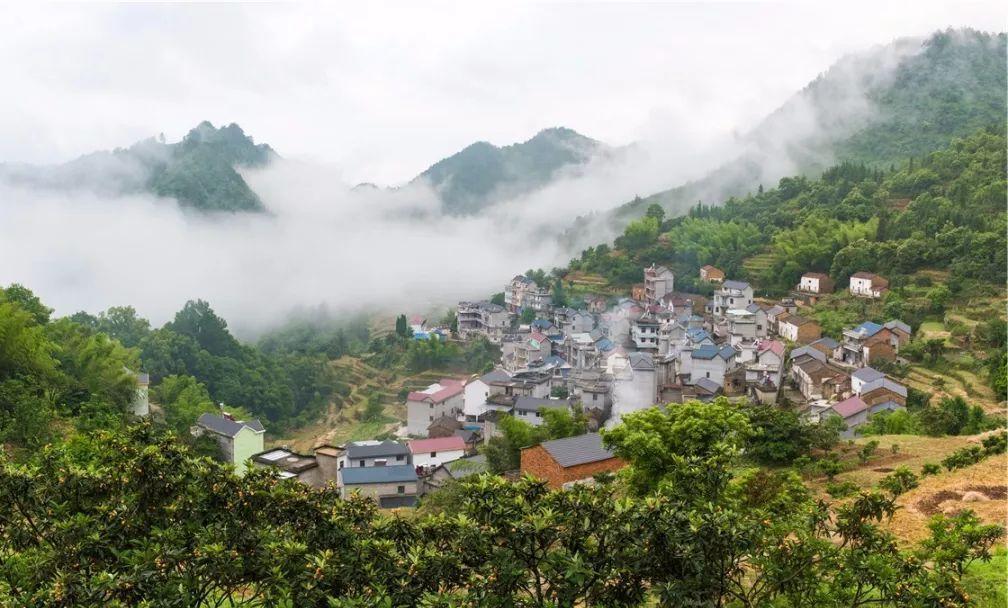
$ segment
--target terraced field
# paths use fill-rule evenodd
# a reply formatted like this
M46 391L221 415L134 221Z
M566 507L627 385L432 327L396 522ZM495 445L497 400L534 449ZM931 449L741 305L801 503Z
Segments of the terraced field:
M407 375L391 370L378 369L355 357L345 356L330 363L349 390L345 396L336 395L323 416L315 423L269 441L272 446L284 445L298 451L309 452L313 447L323 444L339 444L348 441L368 439L394 431L405 421L405 404L399 393L425 387L451 373L440 371L430 371L412 375ZM362 417L368 398L374 394L379 395L383 410L382 416L376 420L364 421Z
M572 293L593 293L615 295L621 295L624 291L609 284L608 280L600 275L581 271L575 271L567 274L564 279Z
M900 507L893 519L885 524L900 540L910 546L928 535L927 524L931 516L938 513L950 513L967 508L975 511L985 523L1004 523L1008 518L1006 475L1008 468L1008 455L1002 453L968 467L921 478L918 487L900 496L896 502ZM919 476L924 463L938 463L949 454L962 447L978 443L982 436L932 437L912 435L885 435L855 439L854 446L841 448L845 453L843 460L853 465L853 469L835 476L837 482L849 481L864 489L875 487L880 480L899 466L905 466ZM869 460L863 464L858 461L855 451L870 440L877 440L879 445ZM829 500L825 492L825 478L811 480L809 485L818 495Z
M748 279L755 279L761 276L773 266L777 261L779 256L771 252L765 252L745 259L742 264Z

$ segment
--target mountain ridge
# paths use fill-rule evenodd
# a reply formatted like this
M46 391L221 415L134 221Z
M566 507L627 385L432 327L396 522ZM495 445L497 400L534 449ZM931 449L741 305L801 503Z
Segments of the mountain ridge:
M745 143L755 143L756 153L749 150L698 179L630 201L598 216L579 218L563 237L568 246L576 248L579 232L589 231L584 224L602 221L619 230L630 220L643 214L648 205L658 203L671 215L679 214L700 201L713 205L754 190L765 181L771 182L790 173L813 175L836 163L847 161L876 165L926 154L984 127L1005 123L1006 85L1003 64L1007 34L983 32L966 28L941 30L928 36L904 38L841 58L744 136ZM829 139L813 129L809 138L789 141L774 133L787 125L787 113L794 113L811 102L813 110L826 110L815 122L837 128ZM844 115L834 110L847 109L830 95L849 94L840 84L863 87L864 100L870 105ZM840 82L857 74L859 65L895 61L893 65L883 65L891 74L864 72L865 82ZM774 174L766 170L774 152L787 155L795 164L794 171L781 170ZM838 74L846 69L854 74Z
M207 120L193 128L178 142L166 143L163 136L143 139L126 148L92 152L65 163L53 165L0 164L0 177L15 185L57 190L80 190L102 195L148 194L176 199L181 207L204 211L243 211L264 212L266 208L235 168L263 168L279 155L267 144L257 144L235 123L217 128Z
M612 153L614 149L605 144L565 127L552 127L541 130L526 141L500 146L481 140L470 144L458 152L433 164L409 183L426 183L437 191L446 213L454 215L472 215L509 197L525 194L546 185L558 172L583 166L598 156Z

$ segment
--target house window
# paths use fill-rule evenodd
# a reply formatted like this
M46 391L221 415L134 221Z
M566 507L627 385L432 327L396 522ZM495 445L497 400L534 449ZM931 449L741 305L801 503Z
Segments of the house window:
M339 462L339 467L337 468L341 469L344 468L344 462L342 461Z
M405 494L405 486L401 485L399 486L397 486L397 493L400 494Z
M364 467L365 465L365 459L364 461L363 459L359 461L359 465L360 467Z
M706 372L706 377L709 378L710 378L710 372L708 372L710 371Z
M436 451L432 451L430 454L430 457L433 458L437 456L437 452Z
M396 458L397 461L402 461L404 458L404 456L402 455L397 455Z
M382 467L386 466L387 462L388 461L383 459L381 460L375 460L373 464L377 467Z
M433 409L434 407L433 403L429 404L429 409Z
M432 422L433 422L434 418L432 415L430 416L429 417L429 421Z

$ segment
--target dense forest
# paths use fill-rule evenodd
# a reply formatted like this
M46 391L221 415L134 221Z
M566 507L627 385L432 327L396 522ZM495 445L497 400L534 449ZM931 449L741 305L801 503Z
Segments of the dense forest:
M704 289L697 278L700 265L711 264L723 269L729 277L752 280L764 293L781 294L794 287L804 271L828 272L838 285L845 286L851 273L862 270L878 272L888 277L895 288L920 269L948 269L952 274L949 287L954 291L971 282L1003 283L1006 266L1006 159L1004 134L991 129L951 143L948 147L919 158L911 158L900 167L876 168L847 162L829 169L817 179L790 177L782 179L777 187L727 201L721 206L696 205L686 215L665 220L664 210L654 204L642 218L631 223L611 247L604 244L584 250L568 269L599 273L615 285L627 286L640 280L640 268L651 263L666 264L676 272L678 286ZM755 271L746 268L745 261L761 253L769 263Z
M163 327L155 329L131 307L115 307L96 316L84 313L54 320L49 309L26 288L15 284L0 291L2 390L0 414L0 440L20 446L36 446L50 439L61 430L60 421L84 430L120 427L137 388L136 372L149 372L154 399L164 410L165 418L182 433L202 411L215 411L221 402L237 412L260 417L266 424L280 430L313 421L336 385L325 354L292 352L285 349L262 349L240 343L229 331L226 323L203 301L190 301ZM329 350L341 348L339 342Z
M900 39L889 45L842 59L743 137L740 156L695 181L625 203L604 219L622 226L641 216L649 205L659 204L672 216L684 213L699 200L711 205L756 189L769 167L780 166L781 158L787 158L795 168L789 173L810 176L824 171L831 159L867 165L872 168L886 168L896 160L922 156L993 124L1004 130L1006 98L1006 73L1003 66L1008 38L1004 33L991 34L970 29L939 31L925 39ZM567 237L574 241L582 226L599 218L581 217ZM811 118L816 128L803 130L802 125Z

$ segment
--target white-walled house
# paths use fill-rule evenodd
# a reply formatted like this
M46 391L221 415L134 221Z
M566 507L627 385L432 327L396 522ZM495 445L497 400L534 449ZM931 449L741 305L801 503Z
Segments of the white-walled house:
M653 264L648 268L644 270L644 290L646 300L650 303L657 303L668 293L674 291L674 275L671 270L663 266Z
M446 437L412 440L407 443L414 467L434 467L457 460L465 456L465 443L461 436L454 435Z
M409 451L406 445L396 441L388 440L383 441L373 440L351 442L345 445L337 459L337 465L339 470L346 468L402 465L410 463Z
M730 346L704 345L693 350L691 354L692 366L690 373L690 380L694 383L700 378L710 379L723 387L726 372L735 367L738 351Z
M857 272L850 277L849 288L850 293L855 296L873 298L881 298L888 290L889 283L887 279L874 273L864 272Z
M421 391L413 391L409 393L406 401L407 413L407 433L412 436L423 437L427 436L427 429L431 422L443 416L456 417L464 411L464 383L460 380L445 378Z
M754 294L753 289L749 283L743 281L729 280L725 280L714 294L711 306L711 312L716 315L724 315L728 310L737 309L746 309L753 301Z
M536 426L542 425L542 411L545 409L557 409L570 410L570 402L565 399L554 399L541 397L525 396L521 396L516 399L512 413L515 418Z
M510 375L503 370L497 369L469 381L464 386L464 401L463 414L467 420L473 421L487 411L487 400L491 393L490 382L505 382L510 380Z
M827 274L816 272L808 272L803 274L797 287L797 291L805 293L818 294L832 293L834 289L835 285L831 278Z
M855 395L860 395L864 386L866 385L885 378L885 374L871 367L864 367L858 369L851 374L851 389Z

